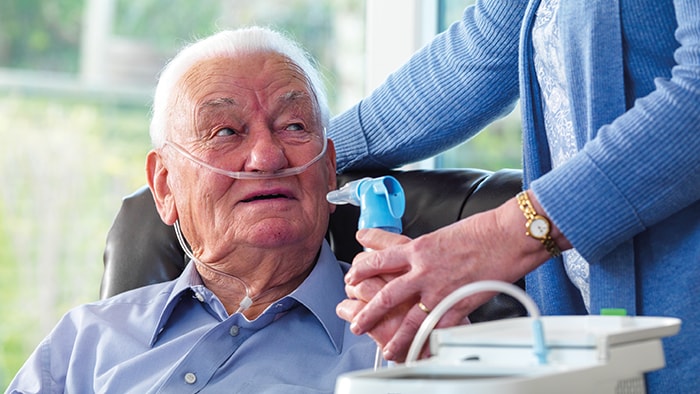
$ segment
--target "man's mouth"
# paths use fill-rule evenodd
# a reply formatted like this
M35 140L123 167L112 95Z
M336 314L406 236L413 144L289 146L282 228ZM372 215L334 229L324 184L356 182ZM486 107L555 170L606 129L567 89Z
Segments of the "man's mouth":
M242 202L249 202L265 200L278 199L289 199L289 197L283 194L264 194L262 195L258 195L242 200Z

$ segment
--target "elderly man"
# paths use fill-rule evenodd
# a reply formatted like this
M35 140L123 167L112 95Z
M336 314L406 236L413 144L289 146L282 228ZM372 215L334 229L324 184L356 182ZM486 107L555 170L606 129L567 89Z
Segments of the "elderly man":
M71 310L39 346L9 386L8 392L201 392L332 392L337 375L344 372L373 366L375 345L369 337L352 335L347 324L335 315L335 307L344 297L343 276L349 266L336 260L324 238L332 207L324 198L335 186L335 151L324 130L329 116L319 75L298 46L275 32L259 28L222 32L183 49L166 68L160 78L154 101L151 135L154 147L147 157L147 180L163 222L173 225L186 240L191 261L178 280L145 287Z

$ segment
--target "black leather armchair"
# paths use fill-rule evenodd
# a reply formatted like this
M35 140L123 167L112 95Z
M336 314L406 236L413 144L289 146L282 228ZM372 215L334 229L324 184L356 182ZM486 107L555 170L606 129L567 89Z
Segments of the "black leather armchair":
M392 175L401 183L406 195L406 211L403 218L404 234L413 237L432 231L475 213L494 208L521 191L521 170L502 170L495 172L471 169L433 170L358 172L339 175L338 180L339 186L357 178ZM143 187L125 198L107 237L104 258L105 269L99 295L104 298L138 287L173 279L181 273L186 263L183 251L177 241L173 227L164 225L157 213L149 188ZM337 257L341 260L351 262L353 257L363 248L354 240L360 209L350 205L338 206L331 218L327 237ZM527 313L520 304L509 296L502 293L469 315L472 322L492 320L509 317L523 316ZM518 284L524 287L522 279Z

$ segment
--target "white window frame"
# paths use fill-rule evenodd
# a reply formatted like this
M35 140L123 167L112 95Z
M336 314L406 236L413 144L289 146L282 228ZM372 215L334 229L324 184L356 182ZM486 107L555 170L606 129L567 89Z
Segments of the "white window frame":
M438 0L366 0L366 30L365 89L366 93L370 92L384 81L389 74L408 60L411 55L431 40L438 31ZM430 169L436 167L436 158L431 158L405 166L404 169Z

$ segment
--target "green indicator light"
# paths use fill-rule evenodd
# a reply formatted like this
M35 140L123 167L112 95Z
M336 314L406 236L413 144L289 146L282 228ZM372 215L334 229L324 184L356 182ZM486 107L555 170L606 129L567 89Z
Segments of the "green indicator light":
M625 316L628 314L627 313L626 309L622 308L601 308L600 314L604 316Z

